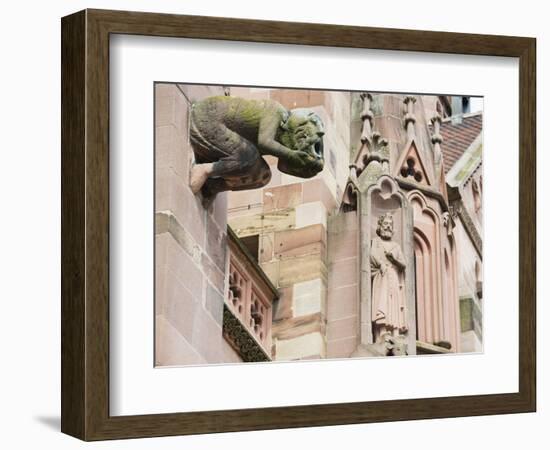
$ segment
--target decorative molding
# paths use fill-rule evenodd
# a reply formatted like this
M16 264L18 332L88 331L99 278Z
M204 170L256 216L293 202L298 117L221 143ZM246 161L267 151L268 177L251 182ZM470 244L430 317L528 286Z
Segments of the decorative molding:
M407 132L408 139L410 140L414 139L415 135L415 131L414 126L416 122L416 118L414 112L414 105L417 101L415 96L410 95L406 95L403 101L406 108L406 112L403 118L405 124L405 128Z
M415 183L407 181L401 178L396 178L396 181L401 188L406 191L418 190L427 196L436 199L439 203L441 208L444 212L449 210L449 207L446 201L444 196L439 192L428 186Z
M473 243L476 250L481 258L483 257L482 252L482 239L478 231L476 226L471 217L464 206L461 200L453 203L450 207L451 217L459 217Z
M371 104L373 98L371 94L366 92L360 94L360 98L362 99L363 103L363 108L361 114L361 119L363 123L361 137L361 142L364 144L371 141L374 118L373 112L370 108Z
M417 354L441 354L452 353L450 349L439 345L436 345L425 342L420 341L416 341L416 346Z
M483 142L482 133L480 133L474 141L470 145L449 171L446 176L447 183L452 186L464 186L470 178L478 169L482 162Z
M440 188L444 193L445 187L443 164L441 145L443 139L440 130L442 120L440 115L436 113L431 119L433 130L431 137L431 141L433 146L434 161L435 167L435 176L436 182L439 178L441 184Z
M240 355L244 362L264 362L271 361L271 359L264 351L258 342L253 337L242 323L230 310L226 305L224 305L223 316L223 336L237 353Z
M353 211L357 211L357 207L359 191L353 179L357 177L353 177L354 171L352 168L352 174L344 191L343 197L340 209L344 213Z
M393 171L395 177L405 180L414 180L415 185L418 184L422 184L430 186L433 184L422 158L414 138L412 138L407 143Z
M361 161L364 166L357 171L358 182L365 189L376 183L380 176L385 175L389 175L389 170L390 152L387 139L383 138L378 131L374 131L371 136L371 141L367 153L362 154Z

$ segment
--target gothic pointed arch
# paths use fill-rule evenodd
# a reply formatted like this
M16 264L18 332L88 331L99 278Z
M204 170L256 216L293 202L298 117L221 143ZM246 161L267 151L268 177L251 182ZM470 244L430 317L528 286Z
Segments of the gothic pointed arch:
M421 192L414 190L408 196L413 215L413 233L416 274L416 301L418 340L437 345L448 342L447 331L444 322L444 295L441 232L441 219L435 210L429 206L425 197Z

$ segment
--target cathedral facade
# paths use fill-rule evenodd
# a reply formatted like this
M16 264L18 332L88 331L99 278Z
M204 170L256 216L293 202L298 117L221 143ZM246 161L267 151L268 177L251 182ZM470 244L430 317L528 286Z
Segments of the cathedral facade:
M156 365L176 365L252 361L270 361L482 352L482 209L482 111L469 112L469 97L356 92L158 84L156 92L156 161ZM189 115L195 102L213 95L276 102L289 110L308 109L323 123L323 170L307 179L282 172L275 156L263 156L271 172L269 182L260 188L222 192L207 206L189 188L189 172L194 163L189 134Z

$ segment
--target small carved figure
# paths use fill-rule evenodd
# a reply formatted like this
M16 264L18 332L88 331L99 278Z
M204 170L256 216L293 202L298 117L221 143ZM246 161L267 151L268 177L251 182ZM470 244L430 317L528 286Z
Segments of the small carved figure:
M191 111L190 126L190 138L196 162L191 171L190 186L193 193L198 193L201 189L206 202L220 192L230 190L242 190L259 188L267 184L271 178L271 170L262 155L271 155L278 158L278 169L285 173L304 178L312 177L322 170L324 165L323 152L323 123L317 114L306 109L296 109L288 111L275 100L252 100L235 97L218 96L210 97L193 104Z
M387 331L379 336L376 342L368 346L368 356L406 356L408 353L407 344L403 335L393 336L392 333ZM360 354L356 356L364 356L364 354Z
M404 287L404 275L406 264L400 245L392 240L393 232L393 217L389 212L379 217L376 230L377 236L371 242L370 262L372 285L372 312L371 319L373 323L375 332L375 340L382 338L388 333L394 336L406 333L408 329L406 310L406 303Z

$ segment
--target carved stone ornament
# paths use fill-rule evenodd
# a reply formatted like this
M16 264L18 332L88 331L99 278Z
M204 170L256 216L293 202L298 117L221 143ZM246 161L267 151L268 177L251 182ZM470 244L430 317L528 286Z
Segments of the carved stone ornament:
M244 362L263 362L271 360L269 356L263 351L259 343L254 339L246 328L241 322L229 309L226 305L224 305L223 316L223 333L224 337L238 354L240 355Z
M387 139L381 137L380 133L374 131L371 136L371 144L368 153L364 154L363 161L364 169L360 171L361 178L360 183L365 188L375 183L381 175L389 173L389 159L390 159L388 143Z
M221 191L254 189L264 186L270 181L271 173L269 166L262 156L269 155L278 157L278 169L285 173L303 178L313 177L324 168L323 144L324 126L319 116L310 110L301 108L288 111L275 100L254 100L228 96L213 96L192 104L190 119L190 139L196 162L191 171L190 186L193 193L202 192L205 199L211 199Z
M377 236L371 242L370 261L372 285L372 307L371 318L375 331L375 339L389 331L394 335L403 334L408 331L404 273L407 265L400 244L392 240L393 232L393 217L391 213L385 213L378 218L378 224L376 232Z
M365 191L361 191L358 200L360 239L360 301L361 309L360 328L361 338L358 346L351 356L379 356L405 354L416 354L414 271L414 256L412 250L412 211L405 195L401 192L395 179L388 175L383 175Z
M452 203L450 207L451 217L460 219L472 241L476 250L481 257L482 253L483 242L480 234L477 229L477 228L470 215L464 206L461 200Z

